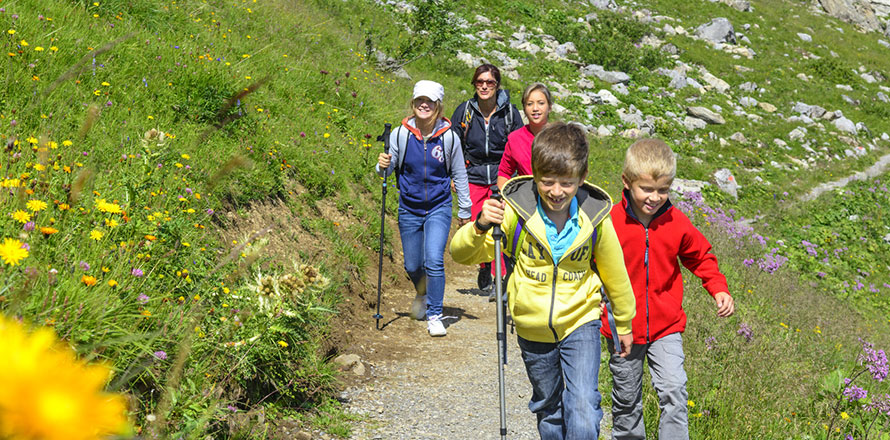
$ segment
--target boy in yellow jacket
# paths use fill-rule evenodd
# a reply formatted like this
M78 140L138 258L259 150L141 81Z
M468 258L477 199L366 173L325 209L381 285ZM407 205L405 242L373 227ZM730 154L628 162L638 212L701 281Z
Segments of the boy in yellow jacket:
M532 176L516 177L505 184L502 191L504 202L487 199L477 220L461 228L451 242L451 253L456 262L469 265L494 260L494 242L489 231L494 224L501 224L506 238L504 253L516 262L507 286L509 308L518 333L518 342L533 391L528 408L537 416L538 430L542 440L597 439L602 415L598 385L600 358L600 288L604 283L614 307L614 315L621 344L620 356L625 356L631 345L631 321L635 314L635 303L621 248L609 216L613 201L605 191L584 181L587 175L588 145L584 130L575 124L552 123L537 135L532 146Z

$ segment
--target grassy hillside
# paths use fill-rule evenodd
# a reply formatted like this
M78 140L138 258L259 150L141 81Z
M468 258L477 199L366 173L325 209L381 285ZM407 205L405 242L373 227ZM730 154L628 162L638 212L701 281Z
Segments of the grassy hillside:
M467 35L487 30L508 38L521 27L578 45L573 61L553 61L492 41L489 46L520 62L519 79L504 80L516 104L522 87L530 81L556 82L577 92L578 63L626 71L632 78L621 106L587 105L576 95L557 99L568 111L554 118L622 127L618 109L631 105L656 118L655 135L669 140L680 155L679 178L709 180L717 168L730 168L741 185L738 201L712 188L683 208L712 239L739 306L736 318L717 321L707 298L693 280L687 292L691 329L685 334L693 435L697 438L810 438L848 433L862 436L876 413L860 407L879 402L887 386L873 380L873 399L836 402L845 377L852 377L861 338L887 347L888 300L887 189L881 177L805 203L798 198L819 183L865 168L889 150L879 133L890 131L890 105L874 98L886 80L867 84L859 73L890 73L890 61L875 35L860 34L847 25L810 12L802 2L753 2L754 12L739 12L721 3L656 0L644 8L674 18L655 24L632 18L643 6L622 2L623 11L599 11L589 20L587 2L468 0L422 6L415 15L365 0L71 1L21 1L2 7L6 77L0 96L0 138L3 142L3 281L0 311L35 327L49 327L85 360L106 362L113 372L108 389L128 396L131 433L181 437L257 438L281 436L275 427L290 419L344 436L349 434L335 403L336 373L325 361L337 350L330 320L367 316L379 225L379 181L370 171L381 145L373 141L386 121L395 124L405 116L413 82L378 68L372 48L411 61L404 67L414 79L434 79L446 85L445 113L470 96L471 68L454 59L455 50L488 57ZM753 26L746 33L757 56L739 59L682 34L666 35L664 23L690 30L718 15ZM648 33L679 47L681 61L703 67L733 86L728 94L691 88L672 90L657 69L674 67L676 59L639 41ZM866 125L872 133L841 137L828 122L809 129L810 144L789 139L788 133L802 124L787 120L796 101L820 105ZM591 137L591 180L618 197L621 160L631 138ZM727 124L690 132L666 115L684 115L688 105L722 106ZM749 95L779 109L746 108L760 120L729 111L740 98ZM645 401L648 431L656 432L657 404L651 391ZM743 93L738 86L754 81L764 92ZM846 158L845 151L859 145L866 154ZM405 28L436 33L419 39ZM813 35L813 43L800 42L798 31ZM750 230L737 220L759 218ZM385 252L394 253L390 227ZM475 15L484 14L493 24L482 25ZM746 142L726 141L739 131Z

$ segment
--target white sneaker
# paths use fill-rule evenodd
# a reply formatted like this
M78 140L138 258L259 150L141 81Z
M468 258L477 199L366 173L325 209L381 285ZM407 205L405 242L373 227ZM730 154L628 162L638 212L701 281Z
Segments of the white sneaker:
M428 331L431 336L435 337L446 336L447 332L445 327L441 320L441 315L437 315L435 316L431 316L428 320Z
M414 299L412 303L411 310L411 315L414 319L418 320L422 320L426 319L426 295L417 294Z

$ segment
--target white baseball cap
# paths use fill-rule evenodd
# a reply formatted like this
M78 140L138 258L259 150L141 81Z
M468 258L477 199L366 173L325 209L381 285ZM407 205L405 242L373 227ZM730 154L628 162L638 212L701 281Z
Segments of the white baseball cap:
M428 98L433 101L442 101L444 94L444 87L440 84L436 82L427 80L421 80L416 83L414 87L412 100L422 96Z

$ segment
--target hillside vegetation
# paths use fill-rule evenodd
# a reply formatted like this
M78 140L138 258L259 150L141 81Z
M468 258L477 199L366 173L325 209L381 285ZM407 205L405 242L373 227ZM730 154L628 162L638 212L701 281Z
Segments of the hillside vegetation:
M636 136L665 138L679 155L678 179L701 190L678 204L711 239L737 302L737 316L717 321L708 298L693 281L686 290L690 324L686 337L692 435L696 438L886 438L889 400L878 353L857 338L886 347L890 318L890 241L886 172L810 199L812 189L871 166L890 151L889 57L877 34L864 34L797 1L754 1L750 12L707 1L619 2L618 8L594 9L589 2L490 0L392 2L303 0L21 1L0 5L6 78L0 94L2 273L0 308L11 324L0 323L0 335L18 325L49 328L84 361L104 363L112 372L106 390L125 395L130 423L107 432L173 438L286 438L284 425L293 424L347 437L349 421L334 398L338 374L328 360L338 352L338 325L369 319L375 291L381 181L370 171L381 146L374 140L385 124L403 119L414 79L434 79L446 85L446 114L469 96L472 66L483 58L503 67L514 104L529 81L547 82L561 107L554 119L580 121L591 130L591 181L619 198L623 152ZM695 36L695 28L721 16L736 27L736 43L715 45ZM657 400L650 391L644 399L648 432L657 432ZM724 123L689 121L690 107L702 107L722 117ZM384 253L398 264L397 245L387 227ZM615 86L590 65L629 76ZM53 376L53 370L25 370L35 385ZM853 394L845 378L870 391L867 397ZM9 407L10 396L0 392L0 412ZM15 377L0 365L0 384ZM729 182L714 176L719 169L729 170ZM394 219L396 193L386 204Z

